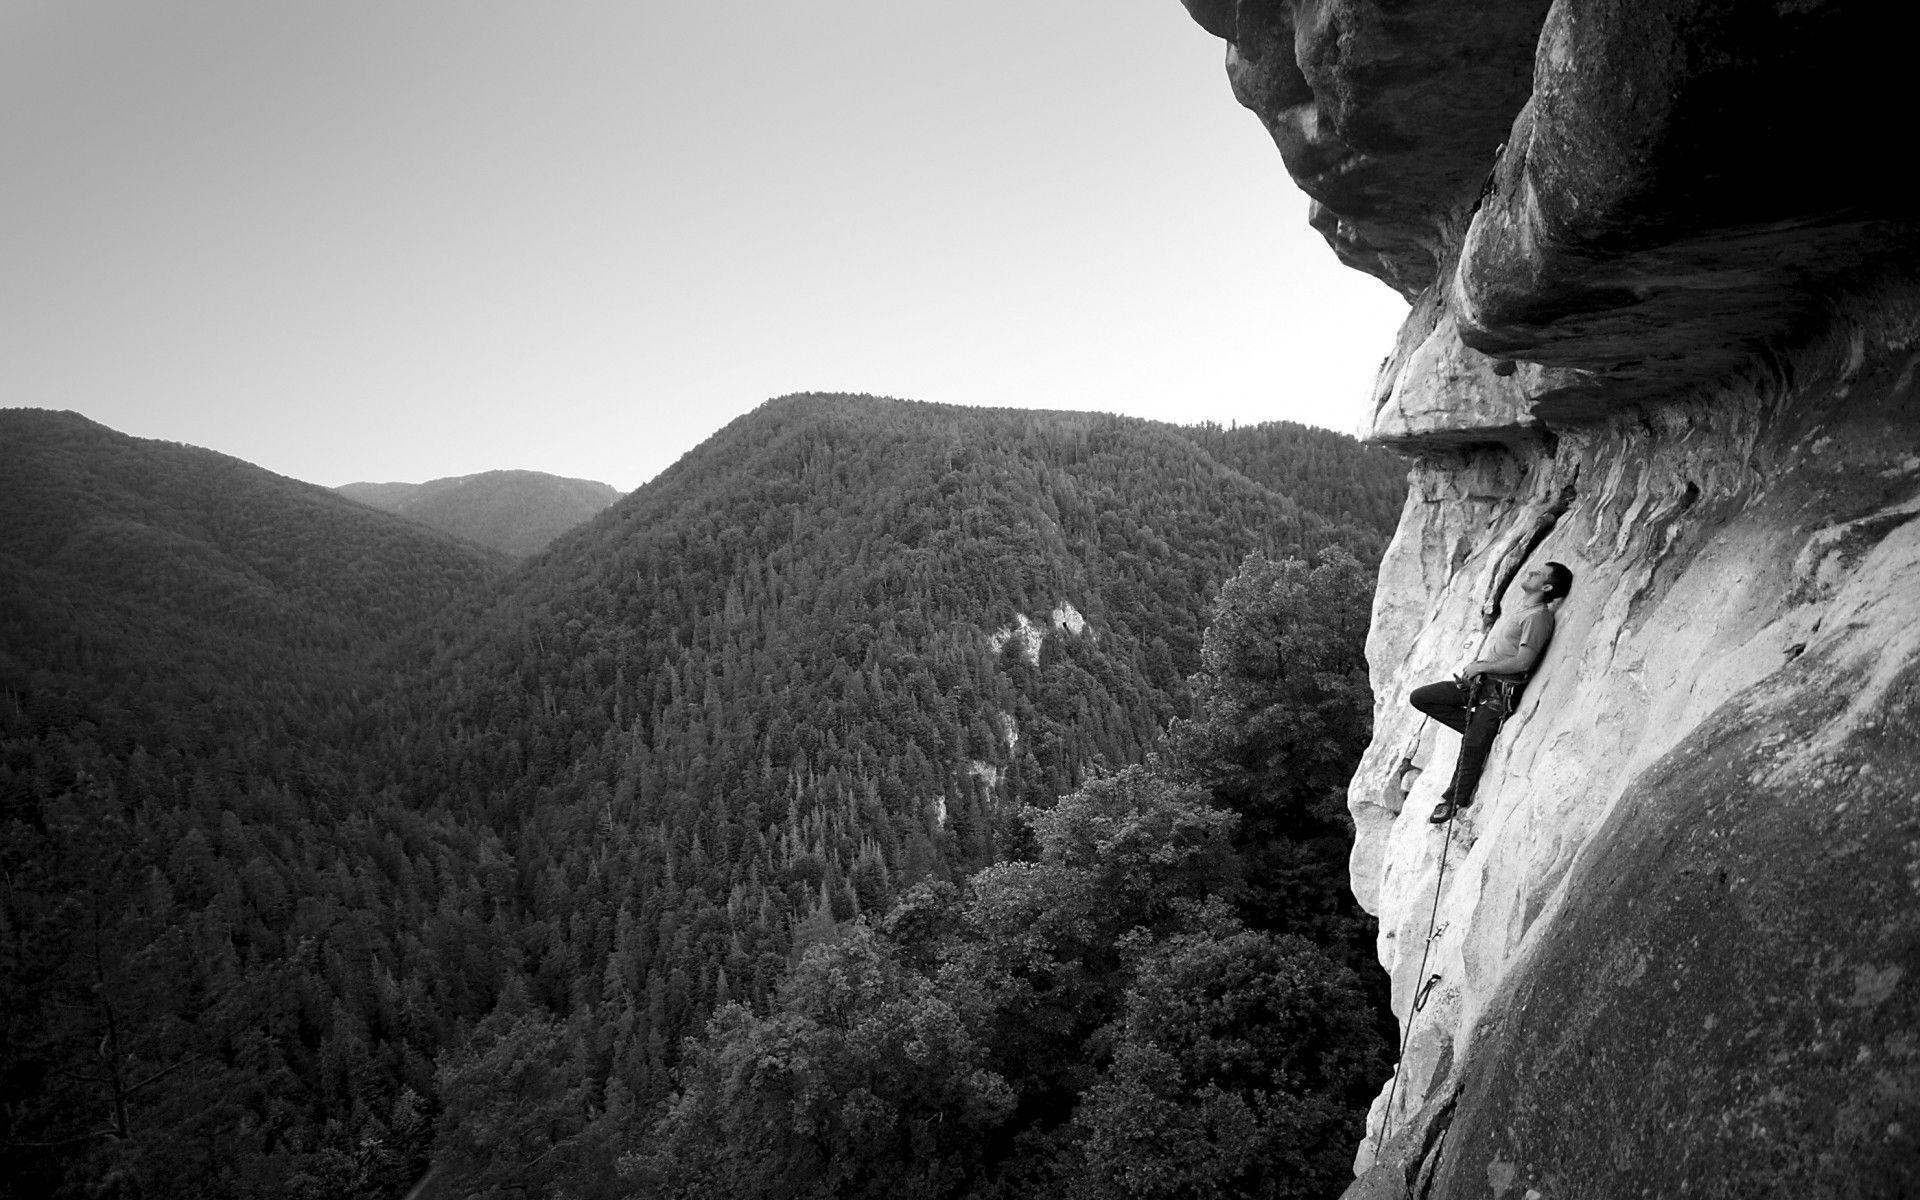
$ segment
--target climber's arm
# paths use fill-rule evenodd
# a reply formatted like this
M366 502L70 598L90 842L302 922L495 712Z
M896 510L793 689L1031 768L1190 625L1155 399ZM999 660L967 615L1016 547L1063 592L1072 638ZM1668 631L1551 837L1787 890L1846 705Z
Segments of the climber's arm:
M1506 675L1521 674L1530 671L1538 658L1538 650L1524 644L1514 655L1505 658L1488 660L1478 660L1468 665L1464 673L1469 678L1481 674Z
M1553 630L1553 618L1551 613L1544 609L1527 617L1518 647L1513 654L1501 658L1476 660L1464 669L1461 677L1469 679L1481 674L1506 675L1524 674L1532 670L1551 637Z

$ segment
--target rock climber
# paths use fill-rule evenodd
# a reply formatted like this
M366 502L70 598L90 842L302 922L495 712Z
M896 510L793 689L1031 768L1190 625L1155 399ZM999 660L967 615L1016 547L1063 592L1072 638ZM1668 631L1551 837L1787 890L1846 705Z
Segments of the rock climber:
M1524 603L1496 622L1479 656L1452 679L1417 687L1408 698L1415 709L1463 734L1453 778L1430 817L1430 823L1443 824L1471 804L1474 790L1500 725L1513 710L1521 691L1554 633L1554 604L1569 594L1573 573L1562 563L1550 562L1525 572L1519 583Z

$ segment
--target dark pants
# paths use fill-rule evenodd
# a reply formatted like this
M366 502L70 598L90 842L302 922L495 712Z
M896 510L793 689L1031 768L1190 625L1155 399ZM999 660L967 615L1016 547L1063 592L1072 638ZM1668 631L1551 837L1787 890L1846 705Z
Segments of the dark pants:
M1462 734L1462 742L1452 780L1444 795L1463 807L1470 803L1495 737L1509 710L1500 693L1501 689L1490 682L1482 684L1480 701L1470 709L1468 688L1454 681L1448 680L1416 688L1408 697L1413 707Z

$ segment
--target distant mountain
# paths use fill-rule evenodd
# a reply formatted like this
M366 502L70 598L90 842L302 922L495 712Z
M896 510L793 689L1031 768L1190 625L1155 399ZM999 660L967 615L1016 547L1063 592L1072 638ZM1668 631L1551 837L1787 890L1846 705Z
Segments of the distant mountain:
M602 511L620 498L621 492L607 484L523 470L497 470L467 476L443 478L419 484L356 482L333 489L341 494L369 506L402 515L448 533L519 558L529 557L545 548L553 538Z
M503 557L343 499L326 489L283 477L209 450L122 435L72 412L0 409L0 666L78 688L110 665L136 672L143 686L118 695L128 700L172 677L174 686L202 671L221 676L223 695L250 681L303 677L315 682L346 662L365 663L374 652L451 601L476 595L510 565ZM250 696L243 704L252 713L269 708Z

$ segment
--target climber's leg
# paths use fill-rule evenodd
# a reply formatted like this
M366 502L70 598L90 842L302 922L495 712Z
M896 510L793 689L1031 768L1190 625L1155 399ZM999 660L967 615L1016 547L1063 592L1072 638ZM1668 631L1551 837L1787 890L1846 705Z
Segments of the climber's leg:
M1464 733L1468 724L1468 690L1455 680L1448 680L1415 688L1409 695L1409 701L1414 708L1458 732Z
M1431 823L1443 823L1472 803L1475 789L1507 710L1496 694L1484 700L1474 708L1463 732L1460 750L1451 781L1430 818Z
M1471 804L1475 789L1505 713L1497 699L1490 699L1476 706L1463 733L1459 757L1451 788L1452 795L1458 807L1464 808Z

